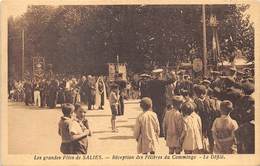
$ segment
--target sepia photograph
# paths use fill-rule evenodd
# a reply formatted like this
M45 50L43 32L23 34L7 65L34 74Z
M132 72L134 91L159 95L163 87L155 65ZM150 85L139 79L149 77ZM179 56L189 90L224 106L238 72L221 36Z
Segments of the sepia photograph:
M7 82L2 84L6 85L7 133L8 144L6 144L8 155L33 155L33 160L69 160L80 154L83 160L103 160L104 165L106 160L135 160L140 155L140 160L164 160L167 156L173 160L201 160L207 158L223 160L229 158L225 155L256 154L255 129L255 102L256 98L255 87L255 25L252 4L248 3L222 4L105 4L89 5L35 4L26 3L7 13L7 55L6 68Z

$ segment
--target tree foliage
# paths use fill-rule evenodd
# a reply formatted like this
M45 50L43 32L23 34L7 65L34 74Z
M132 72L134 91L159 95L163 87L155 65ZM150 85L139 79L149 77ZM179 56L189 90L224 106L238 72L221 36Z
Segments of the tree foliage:
M116 56L120 56L120 62L127 62L129 69L138 72L150 67L155 64L160 65L164 65L168 63L175 65L181 62L189 62L195 57L200 57L202 54L202 38L201 5L158 5L154 6L150 5L143 6L131 5L126 5L122 6L60 6L56 7L50 6L29 6L27 12L19 18L9 18L9 34L8 38L9 44L9 60L11 64L18 62L10 59L20 57L21 51L19 51L21 44L21 32L24 28L25 34L25 54L26 66L30 71L31 61L32 57L37 55L45 57L47 63L53 64L55 72L59 73L64 72L104 73L106 69L105 64L111 62L116 62ZM215 13L219 22L218 27L221 55L227 59L232 59L231 56L234 48L238 48L247 56L248 60L254 60L254 31L253 24L249 21L249 17L243 13L248 9L248 5L212 5L206 7L206 11L207 21L211 13ZM208 25L207 30L207 41L208 51L211 52L212 42L212 34L211 29Z

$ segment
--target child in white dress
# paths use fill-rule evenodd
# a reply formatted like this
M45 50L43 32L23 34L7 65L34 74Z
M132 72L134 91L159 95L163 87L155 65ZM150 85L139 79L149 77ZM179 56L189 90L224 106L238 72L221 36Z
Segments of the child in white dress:
M182 134L180 140L182 147L183 151L184 149L185 154L194 154L199 153L202 148L203 148L202 141L202 129L201 118L194 112L195 108L193 103L189 102L187 102L182 105L181 110L183 114L183 124L184 126Z

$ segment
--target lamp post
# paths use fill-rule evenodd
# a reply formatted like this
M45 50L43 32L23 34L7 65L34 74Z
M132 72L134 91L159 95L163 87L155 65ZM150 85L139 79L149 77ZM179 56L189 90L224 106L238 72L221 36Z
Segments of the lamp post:
M24 28L22 31L22 72L21 70L22 74L22 81L24 78L24 51L25 53L24 49L25 51L24 38Z
M205 10L205 5L202 5L202 14L203 30L203 76L204 78L207 74L207 53L206 38L206 25Z

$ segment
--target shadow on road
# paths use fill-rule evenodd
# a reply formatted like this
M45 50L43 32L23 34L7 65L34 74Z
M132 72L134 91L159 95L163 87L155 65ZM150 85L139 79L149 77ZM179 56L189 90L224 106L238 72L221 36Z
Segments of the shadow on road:
M132 136L113 136L109 137L99 138L101 140L109 140L110 139L119 140L123 139L122 140L130 139L134 139L134 137Z
M134 128L134 125L120 125L122 126L118 125L115 127L122 128Z
M126 120L117 120L116 122L118 123L119 121L119 123L122 122L129 122Z
M107 133L111 133L113 131L111 130L107 131L92 131L93 134L98 134Z
M130 119L136 119L136 117L134 118L127 118Z

